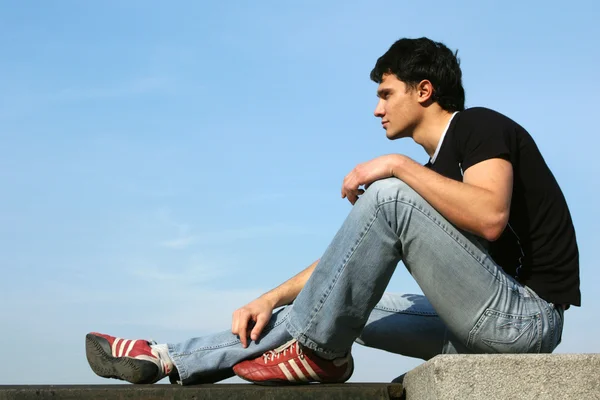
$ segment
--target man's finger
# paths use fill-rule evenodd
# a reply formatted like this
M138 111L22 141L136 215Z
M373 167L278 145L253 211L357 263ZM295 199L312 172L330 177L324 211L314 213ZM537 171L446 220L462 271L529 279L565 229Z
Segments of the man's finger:
M352 173L352 172L346 176L343 181L342 186L342 190L341 188L342 194L342 198L344 198L348 197L348 191L351 190L352 186L352 184L350 183L352 180L352 176L351 178Z
M345 182L342 186L341 190L342 198L346 198L348 196L349 188L348 190L348 186Z
M347 194L347 198L352 205L354 205L358 198L357 196L357 194L358 196L356 188L355 190L349 190Z
M257 319L256 323L251 333L251 339L254 341L258 340L262 331L268 322L270 318L264 314L260 314Z
M248 347L247 346L247 328L248 322L245 316L244 319L239 325L238 336L244 348Z
M352 188L352 186L346 185L342 187L342 198L346 198L350 199L352 196L355 190L355 189Z
M232 325L231 330L233 334L237 334L238 328L237 330L238 324L238 320L239 320L238 316L238 312L237 311L233 313L232 321Z

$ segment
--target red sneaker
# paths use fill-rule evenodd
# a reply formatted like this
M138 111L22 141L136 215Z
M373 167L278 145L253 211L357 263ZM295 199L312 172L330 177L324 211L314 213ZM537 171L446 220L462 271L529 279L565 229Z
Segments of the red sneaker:
M89 365L96 374L102 377L119 379L138 384L154 383L169 375L173 369L173 364L168 356L151 347L149 342L145 340L128 340L94 332L86 335L86 354Z
M318 356L311 350L301 345L294 339L274 350L265 353L256 359L243 361L235 365L233 369L237 376L245 380L261 385L294 384L304 384L312 382L329 383L342 383L349 379L353 372L353 359L350 352L344 357L333 360L327 360Z

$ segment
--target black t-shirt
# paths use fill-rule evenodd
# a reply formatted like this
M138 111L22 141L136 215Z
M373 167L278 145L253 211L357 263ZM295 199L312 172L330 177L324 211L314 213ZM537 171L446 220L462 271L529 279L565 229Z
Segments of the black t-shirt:
M579 258L575 232L569 210L562 192L555 178L545 162L533 139L525 129L504 115L489 109L477 107L468 109L455 115L451 122L434 163L429 162L426 166L444 176L461 182L463 173L470 167L484 160L495 158L505 159L512 164L514 179L509 221L507 226L499 239L489 243L488 253L504 271L532 289L544 300L557 304L568 304L580 306L581 298L579 287Z

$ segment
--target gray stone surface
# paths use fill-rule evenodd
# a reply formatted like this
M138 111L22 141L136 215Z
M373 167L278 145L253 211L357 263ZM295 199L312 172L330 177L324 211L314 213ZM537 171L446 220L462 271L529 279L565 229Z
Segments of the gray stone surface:
M488 400L503 399L542 399L546 400L565 399L587 400L600 399L600 354L528 354L526 355L442 355L432 359L407 373L403 381L406 392L406 400L471 399L484 399Z
M108 385L42 386L0 386L0 400L21 400L60 399L71 400L90 399L94 400L101 399L120 400L124 399L135 400L139 399L148 400L184 399L197 400L207 399L216 400L239 400L304 399L341 400L352 399L361 400L366 399L399 400L402 395L402 386L398 384L349 383L334 385L312 385L277 387L266 387L249 384L224 384L202 385L183 387L176 385Z

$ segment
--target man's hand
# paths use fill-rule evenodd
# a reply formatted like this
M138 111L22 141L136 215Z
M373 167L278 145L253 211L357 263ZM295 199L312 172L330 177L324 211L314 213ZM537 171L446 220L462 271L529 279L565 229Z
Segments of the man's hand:
M262 331L271 318L274 308L274 304L269 300L263 296L262 296L237 310L233 313L232 326L232 333L239 336L240 339L244 348L248 347L248 335L250 327L253 325L250 335L251 340L255 341L259 338Z
M367 162L357 165L344 179L341 193L343 198L347 198L353 206L357 200L359 195L363 194L364 190L360 189L360 186L364 185L365 191L372 182L394 176L393 171L394 167L402 156L398 154L380 156Z

